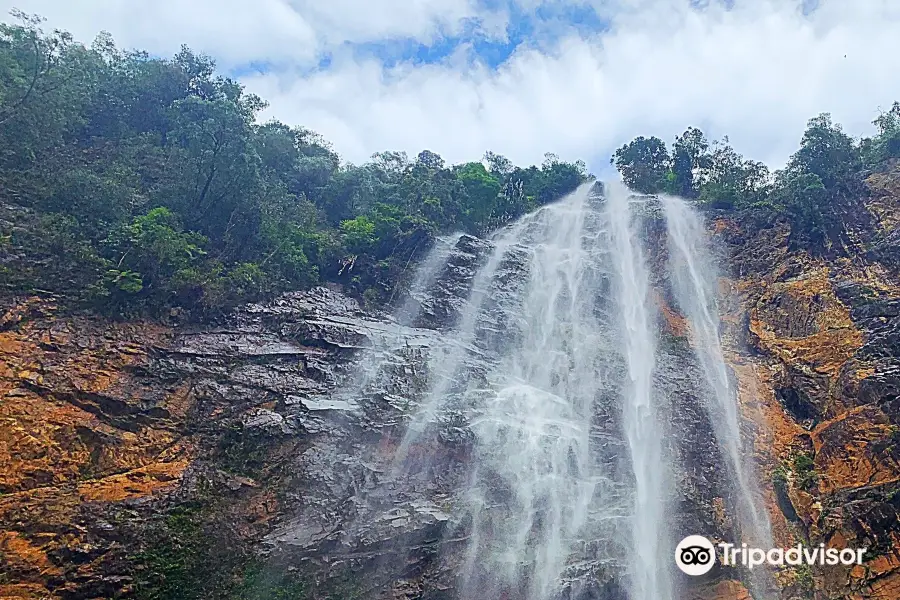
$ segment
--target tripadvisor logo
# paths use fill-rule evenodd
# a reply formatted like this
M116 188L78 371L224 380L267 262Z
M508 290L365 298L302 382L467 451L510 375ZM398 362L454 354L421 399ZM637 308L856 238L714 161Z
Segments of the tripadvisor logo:
M745 543L738 547L734 544L722 542L716 545L721 551L718 557L713 543L703 536L692 535L683 539L677 546L675 552L675 561L680 570L688 575L697 576L709 573L718 558L724 566L742 565L750 569L762 565L780 566L787 565L855 565L862 564L866 548L858 549L844 549L826 548L824 544L811 548L799 544L789 549L776 548L767 550L749 547Z
M713 544L707 538L697 535L690 535L682 540L676 547L675 556L676 563L680 570L689 575L696 576L705 574L713 568L716 556Z

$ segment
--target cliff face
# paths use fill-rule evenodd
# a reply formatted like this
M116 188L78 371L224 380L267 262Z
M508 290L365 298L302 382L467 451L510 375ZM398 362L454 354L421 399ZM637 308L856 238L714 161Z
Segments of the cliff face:
M399 440L391 433L407 410L399 394L411 395L425 368L423 348L437 349L445 344L435 327L454 313L466 291L454 278L467 279L484 243L469 237L458 245L451 269L420 318L422 326L413 330L325 288L285 296L269 304L245 306L220 326L173 329L145 323L116 324L96 318L58 318L54 302L31 297L11 307L0 321L2 396L0 403L0 598L243 598L324 597L320 582L332 597L369 597L389 579L399 594L413 593L448 517L439 502L451 493L464 460L461 429L449 423L429 450L429 472L420 469L409 487L365 503L358 502L389 466ZM360 382L366 362L386 365L375 387ZM388 357L362 349L379 338ZM338 388L355 385L360 396L341 397ZM408 449L413 461L421 448Z
M886 600L900 597L900 404L900 288L898 246L900 203L900 168L868 177L869 198L856 207L866 228L848 222L847 233L852 242L831 258L823 258L792 248L789 224L748 215L741 219L721 218L714 221L715 230L731 252L731 277L722 283L739 301L731 310L728 338L731 348L731 362L741 390L741 400L747 421L757 424L756 450L769 500L776 543L785 547L798 543L868 549L865 566L812 568L809 573L781 573L779 579L788 597L801 597Z
M417 454L430 456L402 487L377 487L397 450L399 425L410 410L402 401L424 383L428 368L424 350L447 344L440 330L455 317L485 243L463 237L415 328L361 307L339 293L323 288L240 309L220 325L192 328L59 315L52 299L30 298L8 303L0 330L0 598L419 598L426 580L431 599L450 589L458 541L449 505L465 471L468 448L465 427L449 421L407 450L414 466ZM869 547L865 566L785 571L777 575L783 598L894 599L900 597L900 292L899 280L900 168L869 177L865 225L849 225L848 246L824 258L793 247L789 223L754 213L715 217L711 224L730 257L729 276L724 279L726 345L768 501L776 543ZM710 436L691 404L675 402L680 418L672 425L689 449L683 460L698 466L685 481L684 533L727 530ZM749 598L735 574L724 573L704 586L686 587L685 598ZM581 597L621 599L620 581L592 565L598 584ZM674 340L684 337L684 319L660 296L659 302ZM675 358L659 375L673 386L690 386ZM384 364L377 382L367 381L359 365ZM381 357L365 349L375 339L383 340ZM353 381L357 396L339 393Z
M180 430L187 407L184 383L144 385L153 347L167 339L168 331L148 324L117 325L90 319L56 319L54 302L33 298L9 309L3 316L0 335L0 462L2 469L0 476L0 558L0 597L46 598L52 588L58 596L68 589L90 588L99 597L118 587L116 578L102 580L126 554L111 518L124 506L174 492L182 484L184 473L194 455L191 439Z

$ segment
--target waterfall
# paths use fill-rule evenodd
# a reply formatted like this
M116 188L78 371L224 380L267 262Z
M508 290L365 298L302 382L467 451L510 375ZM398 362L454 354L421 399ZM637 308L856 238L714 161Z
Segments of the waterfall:
M420 299L437 280L450 252L463 235L460 231L451 235L437 238L433 247L426 255L417 268L407 296L405 300L395 313L395 317L399 323L405 326L413 325L420 312Z
M588 516L588 509L597 483L590 464L589 437L592 405L604 378L600 370L603 333L593 307L601 275L599 257L592 241L600 229L597 215L588 209L590 186L584 186L561 202L545 207L523 222L514 257L524 273L505 336L509 341L496 348L496 362L489 374L471 425L476 437L473 478L468 498L474 526L469 550L468 597L496 598L507 592L533 600L551 597L575 540Z
M649 278L638 235L635 231L628 190L619 184L606 184L606 204L610 227L611 246L618 278L618 300L624 333L623 338L628 374L623 401L623 417L635 480L633 526L633 600L669 600L672 594L665 566L669 563L666 551L663 506L664 501L662 452L660 447L661 435L653 394L652 383L656 349L654 324L649 307Z
M517 238L526 221L521 221L503 231L497 240L494 249L487 262L476 274L467 302L467 307L449 340L450 344L447 352L433 355L430 361L431 384L426 398L414 415L409 425L396 453L392 472L395 477L403 473L404 465L411 445L415 443L422 434L424 429L437 418L440 408L446 404L447 397L460 378L465 378L465 373L459 373L460 368L465 366L467 355L471 354L476 335L477 319L484 303L490 292L489 287L501 261L509 247Z
M665 212L670 259L670 270L677 302L689 322L694 351L702 367L709 390L710 401L706 405L718 444L727 462L726 466L734 485L740 523L745 540L759 547L772 547L770 526L752 470L752 461L745 459L751 450L745 450L742 441L737 393L731 382L720 339L720 320L717 298L718 273L709 246L707 231L699 214L683 200L676 197L662 196L661 201Z
M394 321L402 328L408 328L412 326L419 315L421 310L420 298L425 295L438 278L453 247L464 234L455 233L448 236L438 237L432 247L417 267L405 299L392 315ZM388 331L369 332L373 339L380 339L364 352L362 360L357 361L360 368L354 371L352 378L344 384L341 394L345 400L355 405L355 399L365 391L382 387L390 377L390 369L394 362L390 357L391 352L386 348L396 332ZM379 357L385 353L390 356L386 359Z
M425 372L406 392L392 381L391 394L404 396L401 436L379 481L392 492L374 494L364 518L371 519L409 498L426 497L416 510L453 513L438 545L453 571L456 596L459 600L494 599L551 600L602 597L612 600L674 600L675 594L673 528L679 496L673 487L674 441L664 424L672 420L672 397L702 413L700 393L684 383L684 368L708 383L710 400L704 405L739 497L755 498L753 476L741 458L740 418L719 339L714 270L702 221L684 202L662 197L667 226L663 229L658 199L636 196L620 184L587 183L563 199L523 216L485 241L457 235L441 240L418 268L411 294L395 317L400 335L417 336ZM654 302L668 280L690 326L695 358L661 344L660 312ZM455 321L417 325L419 307L437 285ZM375 374L384 369L376 357L385 356L392 374L403 370L399 347L410 348L407 341L386 338L388 347L369 351L364 368ZM767 539L768 523L758 504L750 500L738 510L757 540ZM653 261L660 246L649 232L667 232L670 262ZM612 573L619 587L602 590L589 587ZM452 299L440 278L453 274ZM389 511L387 520L406 518Z

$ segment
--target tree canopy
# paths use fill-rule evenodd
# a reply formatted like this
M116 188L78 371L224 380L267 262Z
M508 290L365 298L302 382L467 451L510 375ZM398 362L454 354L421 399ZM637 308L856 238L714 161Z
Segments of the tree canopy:
M267 104L231 79L217 75L213 61L186 48L169 59L121 49L104 33L89 48L62 31L43 32L40 18L17 12L18 24L0 24L0 282L7 293L48 290L92 309L117 313L164 312L177 307L205 312L269 294L332 280L372 302L388 299L416 257L441 233L461 230L481 235L568 193L590 177L583 162L567 162L549 153L541 165L517 166L501 155L487 151L480 161L451 165L427 148L412 159L403 152L382 151L361 165L345 163L324 138L306 128L257 118ZM840 217L835 208L860 193L860 174L900 156L900 102L875 118L876 136L854 141L826 113L811 119L796 151L784 169L771 174L764 164L743 157L725 140L710 142L701 130L689 126L669 147L658 137L639 137L617 149L611 160L635 192L678 194L719 210L761 206L788 214L816 245L825 243Z
M380 152L360 166L343 162L327 141L309 129L257 118L266 103L229 78L217 75L213 61L186 48L170 59L120 50L106 34L86 48L65 32L44 33L40 19L17 12L18 24L0 24L0 241L3 245L0 280L7 291L45 290L59 293L93 309L125 313L183 308L210 310L271 293L334 280L374 302L388 298L413 258L427 249L434 235L459 230L482 234L569 192L589 177L584 164L565 162L550 154L541 166L517 167L504 157L488 151L481 161L450 166L433 151L423 150L412 160L403 152Z
M877 132L874 137L854 140L826 112L809 120L798 149L790 158L784 169L771 173L764 163L744 158L729 144L728 138L710 143L699 129L691 127L675 139L671 152L660 138L640 136L616 150L610 162L616 166L626 184L637 192L648 194L667 193L697 200L701 205L717 209L739 209L757 206L785 213L793 219L795 231L817 248L827 245L840 229L843 207L862 194L861 175L900 157L900 103L895 102L890 110L882 113L873 122Z

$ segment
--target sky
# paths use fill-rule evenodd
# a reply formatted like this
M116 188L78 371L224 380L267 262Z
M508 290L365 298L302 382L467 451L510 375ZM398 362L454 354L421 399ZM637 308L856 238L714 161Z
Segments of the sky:
M517 164L540 164L548 151L566 160L584 159L593 172L604 176L613 150L639 135L655 135L669 142L689 126L699 126L711 140L727 135L737 151L778 169L797 147L808 118L827 111L853 136L872 134L871 121L900 97L900 0L75 0L0 0L3 13L15 8L47 18L46 28L62 28L87 44L101 31L108 31L119 45L169 57L184 44L215 59L221 73L233 76L270 103L263 115L322 133L345 160L360 164L375 152L433 150L452 163L478 160L487 149L505 155Z

